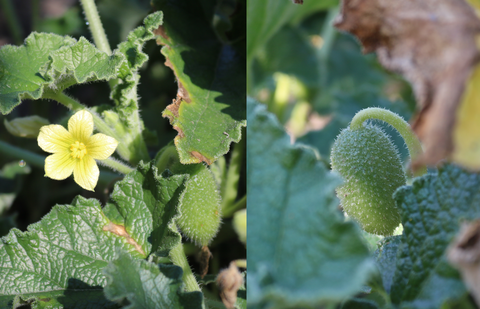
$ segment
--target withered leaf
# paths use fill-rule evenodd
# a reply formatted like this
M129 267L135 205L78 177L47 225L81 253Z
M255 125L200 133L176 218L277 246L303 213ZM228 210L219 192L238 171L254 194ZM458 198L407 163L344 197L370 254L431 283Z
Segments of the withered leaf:
M423 143L425 152L413 165L435 164L440 160L452 156L456 144L453 133L456 125L457 111L461 103L466 84L473 70L480 59L480 53L475 40L480 33L480 22L473 9L465 0L447 0L441 1L429 0L396 1L384 0L342 0L341 12L336 21L335 27L353 34L362 42L364 52L376 52L379 60L387 69L401 73L412 85L418 105L418 112L413 121L412 127Z

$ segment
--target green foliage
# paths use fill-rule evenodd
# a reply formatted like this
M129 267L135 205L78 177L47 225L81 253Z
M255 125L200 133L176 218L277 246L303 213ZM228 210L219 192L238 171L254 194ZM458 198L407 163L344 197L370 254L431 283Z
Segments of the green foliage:
M337 195L345 212L360 223L363 229L370 233L381 235L392 235L394 230L400 223L400 215L392 196L396 189L406 183L406 177L397 151L387 135L379 127L372 125L367 125L355 130L348 128L342 131L335 141L331 153L332 169L340 174L346 182L337 188Z
M75 44L75 39L52 34L38 33L33 33L26 38L24 46L19 47L7 45L0 49L0 88L0 112L5 115L11 112L20 103L22 98L30 98L37 99L41 97L45 86L53 83L52 77L48 74L41 75L40 71L49 61L49 54L53 51L57 50L64 46L69 46Z
M37 137L24 115L39 115L53 124L67 125L68 113L50 102L56 101L72 111L88 109L92 114L96 131L115 138L119 142L114 157L96 162L128 175L119 175L100 168L98 186L93 193L83 191L69 179L60 182L44 178L45 154L40 154L36 141L18 138L0 129L0 192L0 236L7 235L0 239L0 308L206 308L205 304L224 307L214 286L200 287L192 270L201 268L202 273L207 272L208 258L200 268L194 256L198 249L191 244L183 244L180 230L190 239L205 246L210 245L214 255L208 276L214 279L221 268L233 261L246 259L245 247L233 230L231 215L245 206L245 188L238 180L243 178L244 142L225 158L231 143L241 141L241 130L245 125L245 2L204 0L180 5L170 1L127 0L98 2L102 24L89 16L96 11L95 2L82 0L83 14L78 3L59 3L58 11L65 10L65 15L42 21L39 10L51 10L36 0L21 9L32 10L32 23L19 13L23 25L30 25L37 30L46 29L63 35L32 32L21 46L2 46L0 52L0 122L13 126L17 135ZM186 138L173 146L174 131L162 114L172 112L167 106L177 93L184 95L178 119ZM168 144L175 154L175 162L159 175L152 156ZM246 290L241 287L236 308L246 308ZM218 180L203 162L211 163L219 159ZM220 230L222 199L230 216L224 219L226 228ZM178 153L198 163L185 166L179 162ZM112 49L105 43L99 44L102 38L116 48L111 55L100 50ZM1 30L0 42L10 42ZM160 42L164 34L168 34L168 42ZM147 16L154 3L157 11ZM218 241L211 241L218 232L221 236ZM104 37L102 23L109 37ZM165 45L162 52L156 43ZM36 101L20 105L29 99Z
M205 308L203 305L203 295L199 292L193 292L187 293L182 291L182 268L174 265L156 265L147 261L134 259L129 255L125 253L120 253L117 259L110 262L104 270L107 282L105 289L105 294L107 298L113 301L120 302L126 299L129 304L122 307L126 309L141 308L176 308L188 309Z
M342 183L338 176L329 172L318 159L311 148L290 144L290 139L276 119L259 104L250 99L247 103L248 120L249 118L247 149L249 178L247 182L248 198L247 205L253 205L248 211L247 227L249 236L247 243L249 270L249 305L264 305L279 308L297 308L303 306L316 306L339 303L345 298L360 291L363 283L373 271L372 262L368 257L368 250L361 240L358 227L353 222L344 222L340 212L337 208L338 202L334 195L334 188Z
M203 163L184 165L180 163L178 153L173 145L169 145L160 151L156 159L156 165L160 170L167 169L175 174L185 174L189 176L185 183L185 189L179 198L179 207L182 213L181 217L177 220L177 224L184 235L196 243L203 246L207 246L218 232L221 220L220 197L214 177L211 171Z
M148 164L141 164L137 170L118 183L112 196L113 203L109 203L103 210L97 200L78 197L69 205L58 205L39 222L31 225L25 233L13 228L6 237L1 239L0 250L0 275L5 283L1 285L0 308L9 308L16 295L22 295L23 299L34 298L41 304L52 302L62 304L65 297L69 302L73 301L72 297L84 307L91 303L100 309L104 303L102 289L107 282L101 270L110 262L116 259L118 250L122 249L135 259L144 258L154 251L168 251L180 241L180 236L172 227L172 220L176 215L175 205L175 200L182 185L184 177L180 175L172 176L156 176L156 169ZM18 281L19 276L25 280Z
M445 256L447 247L459 230L461 220L473 220L479 218L480 180L480 174L468 172L454 165L447 164L440 168L437 175L429 175L416 179L411 186L400 189L395 196L397 203L401 210L404 233L401 237L401 243L397 257L397 266L391 290L392 301L397 304L404 303L411 307L422 308L438 308L447 300L459 298L465 293L465 288L458 273L447 261Z
M164 25L158 41L163 45L162 52L167 59L167 65L173 69L179 86L176 102L171 105L164 111L163 115L169 118L172 125L178 132L175 142L182 163L187 164L203 162L210 164L229 151L230 142L238 142L241 138L241 128L246 125L245 106L246 97L245 92L246 75L245 68L245 34L226 44L219 38L212 26L217 1L212 0L197 2L174 3L164 0L154 0L153 5L165 13ZM240 10L246 9L244 4L239 4ZM183 21L188 19L189 23Z
M137 92L137 87L141 76L137 72L140 67L148 60L148 55L141 51L144 43L155 38L153 31L159 27L162 23L163 16L162 12L157 12L148 16L144 20L145 26L138 27L129 33L126 41L119 44L118 49L119 53L123 54L125 60L122 65L118 70L118 77L121 81L114 86L110 94L116 105L115 111L105 111L104 116L106 121L127 144L131 152L135 154L132 160L135 163L143 159L147 161L149 157L145 143L143 141L142 134L146 133L143 123L139 117L139 108Z

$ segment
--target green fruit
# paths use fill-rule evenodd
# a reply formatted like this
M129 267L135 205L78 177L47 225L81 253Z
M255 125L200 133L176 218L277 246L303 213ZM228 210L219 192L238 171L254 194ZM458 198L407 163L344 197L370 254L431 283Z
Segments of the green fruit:
M178 227L186 237L203 246L207 246L217 233L221 222L221 200L213 174L208 167L201 163L184 165L180 163L178 154L173 144L161 150L157 157L156 165L160 171L168 169L175 174L189 174L188 178L185 182L185 188L179 199L179 205L181 214L176 222Z
M331 155L332 169L338 172L344 179L345 183L337 189L337 194L346 213L351 217L357 220L365 231L380 235L392 235L396 227L402 222L399 211L392 196L395 190L406 183L406 178L397 149L386 134L378 126L368 125L352 131L348 128L342 131L337 138L333 146Z

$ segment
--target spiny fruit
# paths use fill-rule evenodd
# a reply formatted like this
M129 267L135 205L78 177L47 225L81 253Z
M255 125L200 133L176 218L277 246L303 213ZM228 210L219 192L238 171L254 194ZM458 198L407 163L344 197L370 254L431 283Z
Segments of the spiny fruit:
M180 163L177 151L174 145L170 144L160 151L156 158L156 166L162 171L167 168L174 174L188 174L189 176L185 183L185 189L179 199L181 215L177 220L177 225L184 235L198 244L203 246L207 246L217 233L221 222L221 215L220 210L221 200L213 174L208 167L201 163L184 165Z
M397 149L388 136L378 127L374 125L365 125L356 130L344 129L338 136L333 146L331 154L332 169L338 172L344 179L345 183L337 189L337 194L346 213L358 221L366 232L382 235L392 235L396 227L402 222L399 211L392 196L395 190L406 183L406 178Z

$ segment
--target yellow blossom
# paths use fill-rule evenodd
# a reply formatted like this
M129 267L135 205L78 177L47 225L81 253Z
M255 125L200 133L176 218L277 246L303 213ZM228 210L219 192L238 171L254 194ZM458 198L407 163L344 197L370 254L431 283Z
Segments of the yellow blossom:
M45 163L45 176L49 177L56 180L63 180L70 176L73 172L75 182L83 188L93 192L99 177L99 170L95 159L100 160L104 160L113 154L118 144L117 140L109 136L100 133L92 136L94 126L92 114L84 109L74 114L68 121L68 132L62 125L48 125L41 128L38 137L38 144L44 151L54 153L47 157Z

